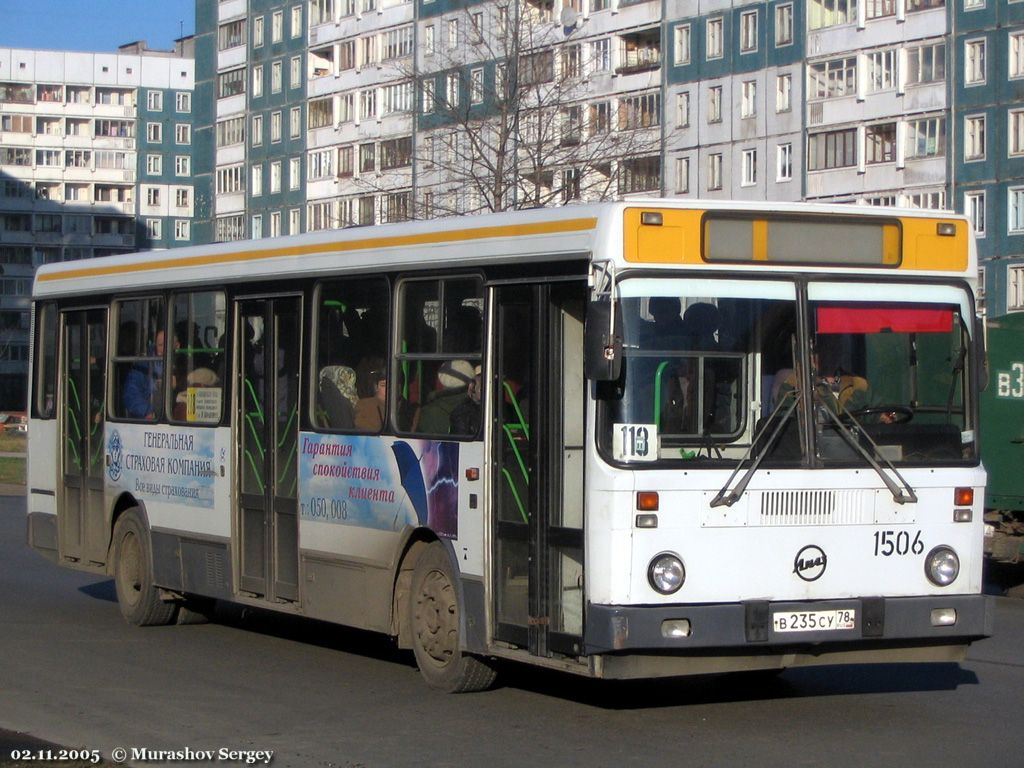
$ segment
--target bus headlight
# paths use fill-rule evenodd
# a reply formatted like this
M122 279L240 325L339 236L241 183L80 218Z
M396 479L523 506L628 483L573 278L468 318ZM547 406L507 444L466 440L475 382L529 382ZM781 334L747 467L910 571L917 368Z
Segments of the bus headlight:
M925 570L927 578L935 585L944 587L949 585L955 581L958 575L960 566L959 559L954 550L948 546L942 545L931 550L925 559Z
M653 589L662 594L672 594L679 590L685 581L685 568L679 557L672 553L661 553L653 558L649 565L648 572L648 580Z

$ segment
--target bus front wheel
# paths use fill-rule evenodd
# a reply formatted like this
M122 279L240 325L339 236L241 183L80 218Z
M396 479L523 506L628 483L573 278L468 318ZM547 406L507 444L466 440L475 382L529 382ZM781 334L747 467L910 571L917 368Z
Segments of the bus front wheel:
M169 624L174 620L177 608L176 603L163 601L153 583L151 550L148 533L137 510L133 508L126 511L120 516L114 528L114 580L120 611L127 622L136 626L159 625Z
M460 649L460 610L457 585L449 558L442 544L435 542L429 545L416 562L412 580L409 608L409 618L412 631L412 643L417 665L429 686L452 693L484 690L494 682L495 674L493 668L477 657L463 653Z

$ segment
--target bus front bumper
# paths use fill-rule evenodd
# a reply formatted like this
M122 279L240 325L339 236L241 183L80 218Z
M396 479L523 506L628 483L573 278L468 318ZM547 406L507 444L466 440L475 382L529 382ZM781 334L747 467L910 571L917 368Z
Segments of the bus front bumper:
M994 601L983 595L952 595L944 596L851 599L803 602L752 601L747 603L645 606L588 605L585 638L586 654L603 657L601 677L648 676L638 671L641 666L681 667L679 674L845 663L875 663L917 661L959 662L970 642L993 634ZM667 669L654 674L673 674Z

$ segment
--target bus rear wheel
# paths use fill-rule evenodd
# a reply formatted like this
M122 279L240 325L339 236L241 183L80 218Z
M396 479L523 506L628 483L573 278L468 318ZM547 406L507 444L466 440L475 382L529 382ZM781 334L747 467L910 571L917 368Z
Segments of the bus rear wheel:
M169 624L175 619L177 608L176 603L163 601L153 583L151 550L148 532L137 509L133 508L124 512L115 524L113 540L115 588L121 613L127 622L136 626L161 625Z
M496 677L494 669L482 660L461 651L460 622L460 610L457 585L449 558L442 545L436 541L428 546L418 559L413 574L409 608L409 619L412 630L412 644L418 667L427 684L434 688L453 693L477 691L490 687Z

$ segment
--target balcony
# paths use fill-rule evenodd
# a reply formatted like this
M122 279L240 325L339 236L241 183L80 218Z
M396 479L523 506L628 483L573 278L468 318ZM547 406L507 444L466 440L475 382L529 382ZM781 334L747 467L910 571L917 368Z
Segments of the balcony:
M659 69L661 64L661 46L660 31L657 27L621 36L619 40L619 61L615 71L619 75L644 72Z

